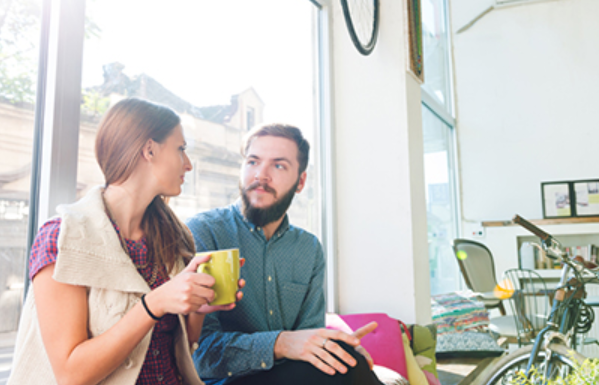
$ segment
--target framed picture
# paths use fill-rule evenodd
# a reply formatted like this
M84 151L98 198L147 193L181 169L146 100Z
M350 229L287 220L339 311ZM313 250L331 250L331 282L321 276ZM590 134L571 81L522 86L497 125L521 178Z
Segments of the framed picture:
M599 180L583 180L579 181L575 181L571 182L573 186L575 207L576 216L599 216Z
M407 64L408 70L421 84L424 82L423 61L422 21L421 20L421 0L407 0L406 20L408 28L407 40L407 46L409 51L407 56L408 62Z
M543 182L541 185L542 194L543 212L544 218L559 218L575 216L576 215L575 208L572 204L573 197L572 184L571 182Z

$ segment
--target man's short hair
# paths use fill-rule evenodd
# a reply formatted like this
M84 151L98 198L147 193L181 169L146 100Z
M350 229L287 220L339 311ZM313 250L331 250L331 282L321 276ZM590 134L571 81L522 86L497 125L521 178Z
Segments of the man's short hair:
M250 146L254 139L258 137L268 136L281 137L291 140L297 145L298 151L299 175L307 169L309 158L309 152L310 146L306 139L304 138L300 129L291 125L276 123L270 123L253 127L247 134L244 139L242 150L242 156L245 157Z

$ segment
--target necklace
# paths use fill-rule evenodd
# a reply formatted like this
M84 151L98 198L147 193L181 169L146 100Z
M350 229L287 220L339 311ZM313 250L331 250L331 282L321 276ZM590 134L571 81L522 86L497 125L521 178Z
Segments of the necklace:
M145 264L138 264L132 259L128 248L127 243L121 232L119 227L110 210L107 204L104 195L104 191L101 194L106 213L109 218L119 229L117 232L121 245L123 249L127 255L132 261L137 269L144 269L148 267L150 263L149 257ZM158 264L154 263L153 262L151 278L147 283L150 287L156 282L158 271Z

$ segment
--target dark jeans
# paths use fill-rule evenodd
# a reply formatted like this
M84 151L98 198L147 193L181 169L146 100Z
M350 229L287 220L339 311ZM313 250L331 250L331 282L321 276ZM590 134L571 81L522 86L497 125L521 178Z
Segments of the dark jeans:
M369 368L368 363L365 358L352 347L340 341L335 341L356 359L357 363L356 367L348 367L348 372L344 374L337 373L331 376L321 371L308 362L290 360L275 366L270 370L240 378L230 383L230 385L319 385L384 385Z

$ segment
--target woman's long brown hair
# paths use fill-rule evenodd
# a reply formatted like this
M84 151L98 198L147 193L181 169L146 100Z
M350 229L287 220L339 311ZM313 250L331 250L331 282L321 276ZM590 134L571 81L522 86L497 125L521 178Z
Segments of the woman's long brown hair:
M179 116L169 108L139 99L131 98L122 100L113 106L105 115L98 129L95 146L96 158L105 177L106 185L123 182L129 178L141 156L144 145L151 139L158 143L163 143L180 122ZM148 251L148 257L151 263L159 263L166 268L166 273L172 273L177 257L182 257L186 264L195 252L194 241L186 226L178 219L172 210L165 202L163 196L156 196L147 208L143 217L141 225L145 235ZM159 269L160 275L164 274L163 269Z

